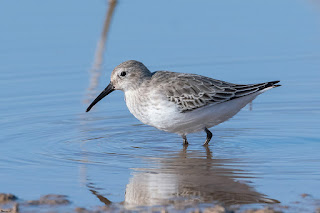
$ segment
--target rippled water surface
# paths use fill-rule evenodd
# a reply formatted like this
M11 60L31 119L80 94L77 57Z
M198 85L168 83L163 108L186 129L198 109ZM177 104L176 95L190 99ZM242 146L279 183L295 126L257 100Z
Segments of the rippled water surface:
M115 9L108 36L102 72L90 72L108 4L103 1L35 1L0 2L0 96L1 100L0 109L0 192L9 192L25 199L34 199L42 195L52 193L68 195L75 205L88 207L125 201L128 207L160 205L166 205L178 202L222 203L227 205L279 202L284 205L293 204L303 192L320 199L320 135L319 131L320 105L320 4L316 1L202 1L198 3L191 1L119 1ZM112 69L121 62L129 59L140 60L153 71L160 69L199 74L236 83L255 83L280 79L283 86L272 90L258 97L250 107L246 107L232 119L211 129L215 136L207 149L202 146L206 133L191 134L188 138L190 145L184 150L180 136L163 132L142 124L128 112L121 91L114 92L85 114L85 109L93 99L108 83Z

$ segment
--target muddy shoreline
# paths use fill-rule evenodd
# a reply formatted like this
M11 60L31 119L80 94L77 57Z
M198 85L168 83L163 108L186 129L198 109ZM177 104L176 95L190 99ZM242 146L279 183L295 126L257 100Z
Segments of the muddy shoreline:
M91 208L83 207L79 207L72 205L72 201L68 199L68 196L64 195L50 194L42 196L40 198L33 200L25 200L13 194L7 193L0 193L0 212L10 213L37 212L45 212L56 213L63 212L86 213L120 212L153 212L168 213L172 212L209 213L269 213L302 212L313 212L320 213L320 200L314 198L308 194L300 194L301 199L292 203L292 205L270 204L263 204L261 207L255 208L250 207L250 205L238 205L224 206L216 204L177 203L172 205L144 207L126 208L125 205L119 203L115 204L96 206Z

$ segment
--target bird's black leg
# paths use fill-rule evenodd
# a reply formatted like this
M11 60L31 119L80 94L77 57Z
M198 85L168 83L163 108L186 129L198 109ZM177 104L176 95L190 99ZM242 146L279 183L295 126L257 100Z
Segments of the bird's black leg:
M182 135L183 140L183 144L184 146L188 146L188 143L186 135Z
M207 134L207 137L205 143L202 145L207 146L208 145L212 137L212 133L206 128L204 129Z

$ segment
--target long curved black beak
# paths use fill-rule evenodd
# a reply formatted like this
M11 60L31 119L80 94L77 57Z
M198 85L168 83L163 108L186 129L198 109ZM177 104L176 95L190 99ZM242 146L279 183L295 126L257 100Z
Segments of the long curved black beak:
M89 112L92 107L102 99L109 94L115 90L114 87L111 82L109 84L98 96L90 105L87 109L86 112Z

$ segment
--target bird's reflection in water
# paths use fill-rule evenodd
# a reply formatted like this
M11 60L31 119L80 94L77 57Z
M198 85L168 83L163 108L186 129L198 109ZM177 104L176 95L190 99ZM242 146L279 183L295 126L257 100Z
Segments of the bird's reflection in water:
M129 182L126 187L125 204L128 208L138 206L166 205L184 202L189 204L194 203L211 203L213 202L225 205L260 203L277 203L277 200L269 199L264 195L255 191L253 187L243 182L235 180L240 177L244 178L244 171L231 168L227 164L235 163L230 160L224 159L213 159L211 151L207 148L205 152L197 151L187 151L186 146L181 152L175 153L156 159L147 159L151 162L156 164L156 168L148 169L135 169Z
M97 197L100 201L101 202L105 204L107 206L111 205L112 203L111 201L104 196L102 195L98 192L99 188L96 188L94 184L88 180L88 183L86 185L91 193Z

